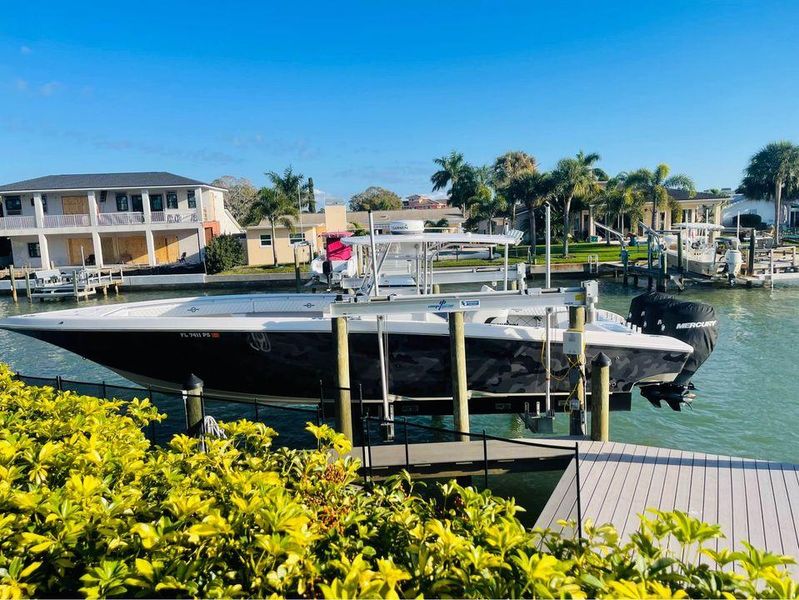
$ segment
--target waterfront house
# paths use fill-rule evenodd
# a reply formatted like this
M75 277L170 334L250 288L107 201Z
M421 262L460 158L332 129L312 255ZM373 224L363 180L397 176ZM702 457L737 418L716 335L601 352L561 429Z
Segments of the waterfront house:
M424 195L414 194L403 200L403 208L414 209L443 209L447 208L447 202L443 199L434 199Z
M274 240L270 222L266 219L255 225L246 228L248 265L272 265L274 261L272 246L276 246L278 264L288 264L294 261L294 244L302 244L297 247L298 259L305 263L323 249L323 241L321 236L325 233L352 231L356 229L368 230L368 212L364 211L349 212L344 205L327 205L322 213L304 213L298 217L290 217L291 226L287 227L282 223L276 223ZM464 220L458 208L445 208L441 209L372 211L377 233L388 232L389 222L401 220L422 220L436 224L446 219L448 230L456 231L461 227Z
M129 264L154 266L173 263L200 262L206 244L216 235L223 233L241 233L241 229L224 205L223 196L224 190L200 181L166 172L118 173L52 175L0 185L0 260L18 267L44 268L88 264L100 266Z

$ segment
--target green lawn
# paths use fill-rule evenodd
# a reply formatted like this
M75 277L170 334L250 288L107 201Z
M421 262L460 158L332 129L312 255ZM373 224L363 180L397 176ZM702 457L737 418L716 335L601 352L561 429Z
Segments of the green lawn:
M600 262L620 261L620 245L607 245L603 243L572 243L569 248L570 252L568 258L562 258L562 245L552 245L552 264L565 263L587 263L589 255L597 255ZM495 258L491 261L484 259L469 259L436 261L435 266L441 268L445 267L499 265L503 264L501 253L495 253ZM528 261L527 252L529 246L519 246L510 248L509 257L509 264ZM629 257L631 261L641 258L646 258L646 247L640 247L630 248ZM545 252L545 246L537 246L537 264L543 264Z
M251 265L241 266L218 273L220 275L252 275L256 274L261 275L265 274L288 273L294 273L294 264L273 266L269 265ZM307 272L311 269L307 263L299 265L301 272Z

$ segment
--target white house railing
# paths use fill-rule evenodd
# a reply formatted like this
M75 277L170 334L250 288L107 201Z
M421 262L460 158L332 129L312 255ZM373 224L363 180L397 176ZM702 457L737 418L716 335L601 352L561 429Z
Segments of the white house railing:
M112 212L110 213L98 213L98 224L101 226L113 226L137 224L143 224L145 221L143 212Z
M155 211L151 213L151 222L156 223L187 223L198 222L198 218L197 211Z
M35 228L35 217L31 216L8 216L6 217L0 217L0 230L11 230Z
M89 214L64 214L62 215L44 215L44 228L79 227L90 226Z

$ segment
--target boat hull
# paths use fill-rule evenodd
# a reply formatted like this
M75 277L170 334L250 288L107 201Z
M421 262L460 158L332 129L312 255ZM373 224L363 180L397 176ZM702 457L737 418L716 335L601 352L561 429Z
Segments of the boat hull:
M205 381L206 390L216 393L263 397L294 401L318 400L323 389L326 397L333 397L335 387L335 350L331 333L324 331L102 331L68 331L14 328L18 332L61 347L118 372L140 383L155 383L178 390L191 373ZM475 394L498 395L543 395L546 383L541 341L508 337L469 337L467 332L466 347L468 388ZM451 398L451 379L450 342L448 336L410 333L389 333L387 337L388 386L390 395L415 398ZM602 351L611 358L611 394L628 394L635 384L642 381L671 381L680 371L691 352L635 347L603 346L599 344L586 347L587 361ZM375 399L381 398L377 341L374 333L349 332L349 347L353 398ZM552 343L552 393L568 393L568 364L559 343Z

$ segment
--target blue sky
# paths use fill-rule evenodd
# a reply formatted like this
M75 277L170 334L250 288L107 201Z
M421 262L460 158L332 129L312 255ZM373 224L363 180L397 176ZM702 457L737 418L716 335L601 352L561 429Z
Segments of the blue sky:
M699 188L735 186L750 154L774 138L799 142L799 2L639 2L606 4L594 2L372 2L278 3L143 2L129 3L4 3L0 29L0 183L54 173L138 170L166 170L207 180L226 174L245 176L262 186L264 170L282 170L287 164L314 178L318 188L335 197L348 197L369 185L382 185L403 195L428 191L433 158L457 148L473 163L487 163L506 150L521 149L533 154L544 168L581 149L601 153L603 168L611 173L665 162L694 178Z

